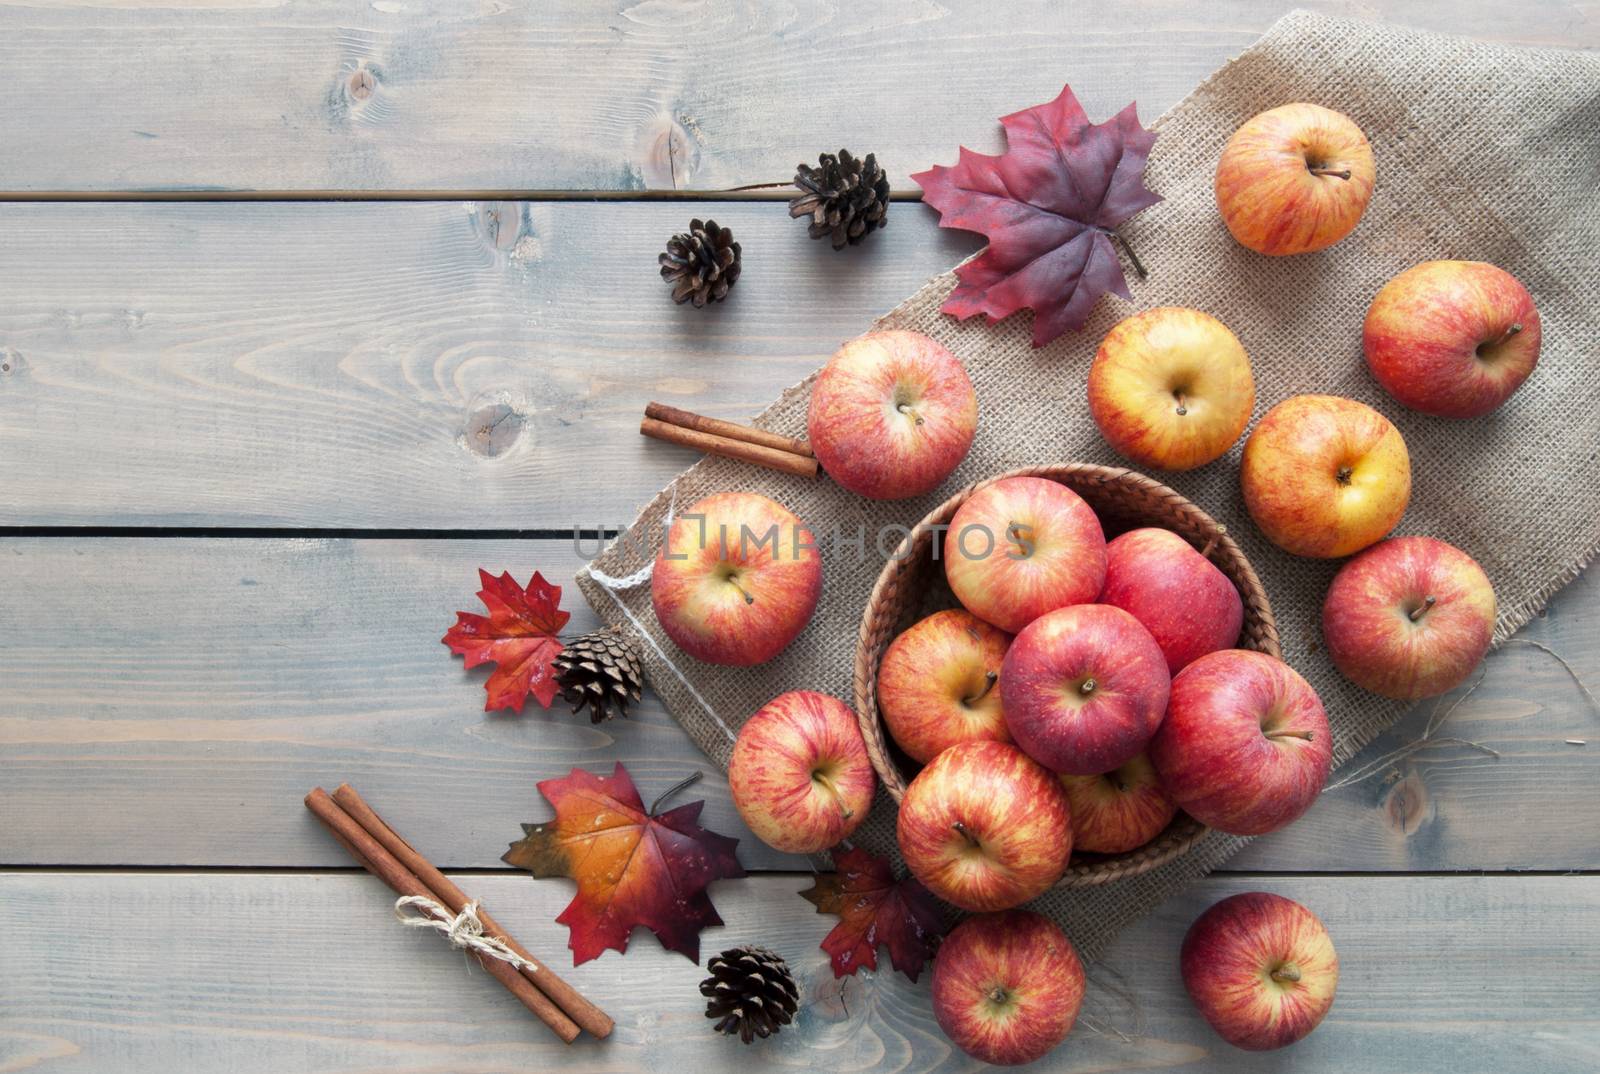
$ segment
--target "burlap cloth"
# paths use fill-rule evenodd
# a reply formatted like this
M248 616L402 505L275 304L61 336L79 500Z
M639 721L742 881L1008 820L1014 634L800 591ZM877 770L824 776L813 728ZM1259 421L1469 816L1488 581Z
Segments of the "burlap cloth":
M964 361L980 398L980 426L970 456L941 489L919 500L885 503L862 500L825 479L803 480L712 458L685 471L641 512L632 532L658 535L667 512L718 490L756 490L785 503L815 530L823 545L825 586L815 619L777 660L753 670L712 667L687 658L661 631L650 608L647 549L616 542L578 576L578 586L603 619L641 638L652 686L694 741L725 768L734 730L778 692L806 687L850 699L852 661L864 602L884 560L874 538L884 526L908 526L964 483L1013 467L1065 460L1117 463L1086 410L1085 372L1104 332L1135 309L1177 304L1209 311L1231 327L1251 355L1258 392L1256 416L1289 395L1320 391L1364 400L1397 422L1410 449L1415 488L1397 533L1434 535L1474 555L1491 577L1499 597L1498 644L1525 622L1600 548L1600 100L1600 54L1548 49L1516 49L1296 11L1152 125L1161 133L1149 160L1148 184L1166 198L1123 229L1151 272L1147 281L1129 275L1135 304L1102 297L1087 327L1037 351L1030 346L1031 313L991 325L976 317L963 324L939 311L954 274L939 275L875 325L916 329L941 341ZM1435 258L1483 259L1511 271L1532 291L1544 324L1543 350L1537 371L1509 403L1489 417L1464 423L1430 418L1400 408L1372 381L1361 355L1361 325L1369 302L1384 281L1418 261ZM1354 235L1323 253L1281 259L1255 255L1232 241L1215 208L1211 177L1230 132L1258 111L1293 101L1317 102L1351 115L1372 141L1378 172L1375 194ZM1239 492L1237 444L1226 458L1192 473L1159 475L1228 526L1259 571L1277 615L1285 657L1320 692L1334 727L1336 764L1344 763L1407 708L1344 682L1320 646L1319 608L1337 564L1293 558L1270 545L1247 518ZM1052 891L1034 904L1062 924L1088 958L1099 954L1118 930L1234 854L1247 841L1213 833L1184 858L1142 876L1082 892ZM785 392L756 422L781 433L805 435L809 380ZM893 852L893 805L881 791L876 809L854 838L874 851ZM866 533L865 553L828 540L835 528L846 538ZM950 131L950 161L963 133ZM897 213L933 212L904 204Z

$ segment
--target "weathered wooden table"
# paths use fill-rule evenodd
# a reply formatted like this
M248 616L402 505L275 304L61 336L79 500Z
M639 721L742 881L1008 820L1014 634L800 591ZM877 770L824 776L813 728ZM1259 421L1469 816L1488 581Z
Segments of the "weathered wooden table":
M778 202L703 192L786 177L822 149L876 150L907 192L909 172L1000 141L995 116L1049 98L1069 79L1094 116L1135 99L1152 119L1282 13L1275 0L1192 4L680 3L538 4L151 2L0 7L0 622L0 1072L731 1070L745 1063L831 1070L969 1068L933 1026L925 987L886 972L834 983L816 946L829 924L793 893L808 885L804 862L767 851L741 827L720 775L702 783L709 826L738 835L752 877L713 889L728 927L704 935L704 949L762 940L797 964L807 997L797 1028L752 1052L710 1034L695 985L703 971L646 937L569 974L620 1023L613 1040L565 1048L459 954L391 922L386 891L351 865L299 805L309 786L350 780L538 952L564 964L566 883L510 874L497 859L521 821L546 816L535 780L622 759L649 793L707 764L652 700L633 721L594 727L559 712L484 716L479 681L437 642L456 608L471 608L478 565L569 581L580 559L572 528L615 527L690 458L634 433L647 398L743 418L923 281L976 247L915 204L896 205L887 232L846 256L811 243ZM1588 1071L1600 1067L1600 716L1548 651L1517 644L1490 657L1482 684L1435 733L1448 737L1344 789L1127 933L1094 973L1085 1019L1049 1069ZM1248 1057L1219 1042L1190 1009L1176 977L1175 950L1187 922L1219 895L1261 887L1310 902L1332 928L1345 966L1337 1005L1323 1029L1288 1053ZM1317 6L1514 42L1600 47L1600 10L1587 0L1329 3ZM733 301L709 313L672 307L653 267L663 240L693 216L714 214L743 240L747 267ZM1520 636L1563 654L1579 676L1600 683L1600 581L1575 582ZM1425 704L1367 751L1370 760L1415 739L1437 709ZM575 629L594 623L570 588Z

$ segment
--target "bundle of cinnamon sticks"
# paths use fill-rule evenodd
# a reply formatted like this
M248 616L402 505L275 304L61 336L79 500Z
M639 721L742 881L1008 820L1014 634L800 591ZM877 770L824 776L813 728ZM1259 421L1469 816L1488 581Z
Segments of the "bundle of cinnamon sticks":
M752 463L797 476L814 477L818 471L818 464L807 440L783 436L752 427L700 415L656 402L647 405L640 429L642 435L692 448L707 453Z
M304 799L309 810L324 824L362 866L380 878L399 895L428 898L458 915L471 902L465 894L385 823L349 785L340 785L331 796L318 786ZM565 1042L570 1043L582 1030L602 1039L613 1030L613 1020L514 940L488 913L480 908L475 912L484 934L506 945L524 961L523 967L474 951L481 965Z

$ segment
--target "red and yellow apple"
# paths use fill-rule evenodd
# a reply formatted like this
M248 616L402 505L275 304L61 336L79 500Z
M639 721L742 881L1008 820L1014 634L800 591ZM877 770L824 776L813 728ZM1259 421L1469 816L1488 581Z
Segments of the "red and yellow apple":
M1254 116L1235 131L1221 154L1214 181L1217 204L1229 232L1242 245L1258 253L1276 256L1319 251L1341 240L1355 228L1371 197L1376 176L1372 150L1362 131L1348 116L1315 104L1300 102L1277 107Z
M1187 931L1180 954L1181 975L1192 1001L1219 1035L1238 1048L1260 1051L1283 1047L1304 1038L1318 1026L1334 1002L1340 967L1333 943L1321 921L1301 903L1270 893L1250 892L1223 899L1200 916Z
M1170 681L1166 660L1152 635L1129 613L1106 604L1081 604L1058 609L1039 617L1016 636L1001 668L1002 709L1013 741L1030 757L1059 774L1089 775L1108 772L1138 755L1156 732L1167 706Z
M759 838L777 850L793 853L816 853L838 844L861 824L869 812L877 781L853 710L837 698L811 691L792 691L774 698L746 721L737 735L728 770L731 794L742 819Z
M1145 466L1174 470L1189 470L1222 457L1243 433L1253 409L1255 392L1248 355L1232 332L1216 318L1195 309L1164 307L1138 313L1117 324L1102 341L1088 374L1087 392L1091 416L1109 444L1121 454Z
M1324 395L1299 395L1279 403L1264 416L1246 443L1240 471L1246 510L1267 537L1288 552L1306 557L1335 558L1350 555L1380 540L1397 525L1408 504L1411 486L1410 459L1402 435L1386 417L1356 400Z
M1018 910L979 915L964 920L945 937L935 958L931 984L933 1011L940 1028L964 1053L985 1063L1004 1065L1026 1064L1047 1054L1068 1035L1076 1021L1085 991L1085 972L1073 946L1058 926L1034 911Z
M1131 613L1151 634L1163 654L1172 675L1203 654L1235 646L1244 620L1241 595L1226 575L1179 535L1169 530L1151 527L1129 531L1108 542L1106 579L1099 601Z
M1444 694L1464 682L1480 663L1492 640L1496 614L1496 597L1489 579L1472 556L1444 542L1421 535L1384 540L1343 565L1330 587L1323 606L1323 634L1330 657L1344 675L1359 686L1388 697L1411 700Z
M1331 763L1331 735L1323 706L1313 688L1287 664L1263 653L1234 649L1209 654L1194 661L1173 679L1166 717L1150 746L1150 757L1167 792L1176 805L1202 823L1233 835L1259 835L1282 828L1303 814L1320 794Z
M1011 741L1002 712L1001 693L996 687L1011 636L961 609L939 611L919 621L893 640L879 665L877 695L883 720L892 738L911 759L925 764L951 745L972 740Z
M844 344L819 374L812 388L808 418L808 434L814 455L828 475L846 489L873 499L899 499L927 493L943 482L967 454L976 430L978 409L975 391L960 361L940 343L915 331L893 330L867 334Z
M1069 801L1075 851L1111 854L1123 853L1145 845L1167 828L1178 811L1165 792L1147 754L1141 753L1111 771L1096 775L1059 776Z
M1442 260L1417 264L1384 284L1369 308L1363 328L1363 346L1368 365L1378 382L1402 405L1427 414L1447 418L1473 418L1497 409L1520 387L1538 363L1541 339L1540 316L1527 290L1515 277L1494 265L1474 261Z
M1007 910L1043 893L1062 876L1071 854L1072 836L1067 795L1054 776L1013 746L992 741L974 741L951 746L923 768L908 787L897 815L897 840L908 869L937 896L966 911Z
M669 526L650 578L654 612L668 636L688 655L709 663L734 666L757 665L775 657L797 636L811 618L821 593L821 561L812 532L786 507L760 494L731 492L706 497L679 514Z
M1050 610L1096 599L1105 577L1105 537L1097 516L1084 500L1062 484L1042 478L1012 477L979 487L957 510L946 533L942 551L947 581L961 604L978 617L1012 634Z

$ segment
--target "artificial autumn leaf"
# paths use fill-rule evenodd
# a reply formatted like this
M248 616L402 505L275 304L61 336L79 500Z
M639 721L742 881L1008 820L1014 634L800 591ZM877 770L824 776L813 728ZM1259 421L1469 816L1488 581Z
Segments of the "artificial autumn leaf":
M1163 200L1144 186L1143 172L1156 135L1140 126L1133 103L1104 124L1091 124L1068 85L1055 100L1002 118L1008 150L996 157L961 149L955 167L939 166L911 176L924 190L923 200L941 213L940 226L980 232L990 241L981 255L955 269L959 283L941 308L963 320L980 312L997 321L1026 306L1035 310L1033 346L1043 346L1065 330L1082 328L1098 296L1108 291L1131 298L1112 238L1116 227L1141 210Z
M837 872L817 876L815 885L799 894L817 906L818 912L838 915L842 919L819 945L830 955L835 978L855 973L861 967L876 969L878 944L887 945L893 966L915 983L925 962L934 954L943 931L943 917L931 893L913 876L896 881L889 861L858 848L832 851Z
M468 669L490 661L498 665L487 681L485 711L505 708L521 712L529 692L547 709L552 704L558 689L552 662L564 649L557 635L571 615L559 609L561 587L551 585L536 571L525 588L518 585L507 571L497 578L480 569L481 590L478 594L490 615L457 612L458 621L441 640L464 659Z
M556 809L555 821L524 826L524 838L512 844L502 859L539 877L569 877L577 881L577 895L556 920L569 927L574 966L597 957L609 948L625 953L632 928L643 925L653 931L666 949L677 951L698 964L698 933L703 927L723 924L704 889L713 880L745 876L734 852L738 840L703 829L696 823L704 803L698 800L654 816L661 801L697 776L665 792L647 814L625 767L619 762L610 778L598 777L576 767L567 778L542 781L537 787Z

